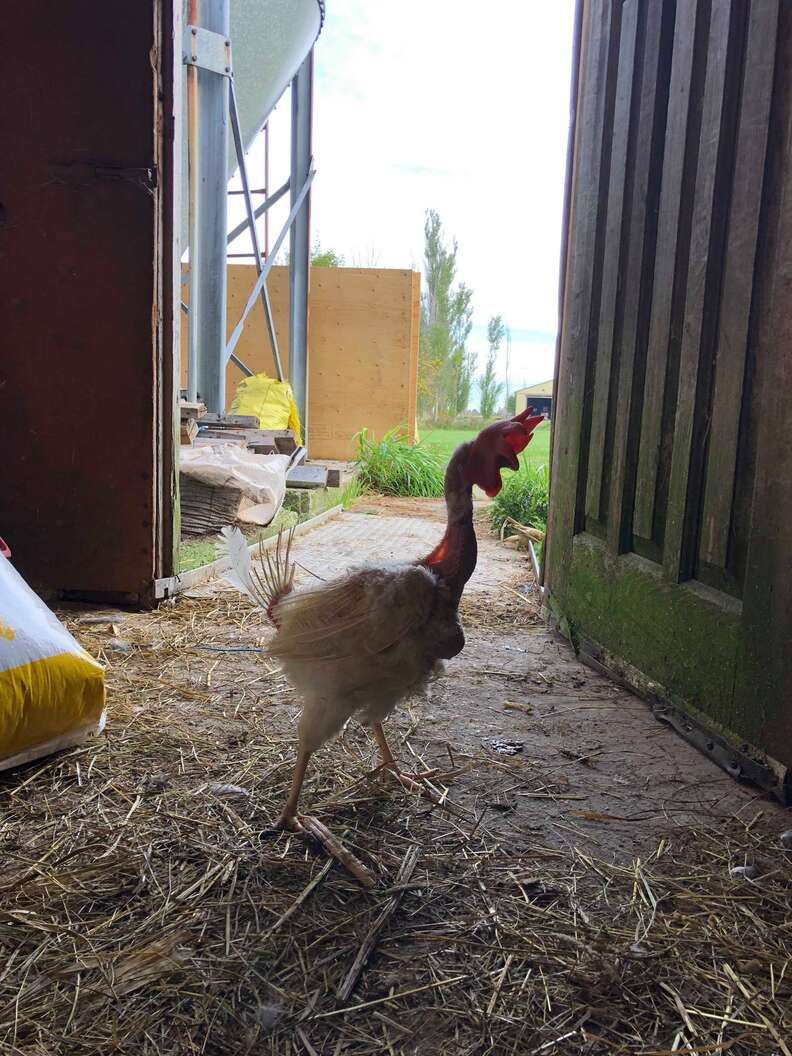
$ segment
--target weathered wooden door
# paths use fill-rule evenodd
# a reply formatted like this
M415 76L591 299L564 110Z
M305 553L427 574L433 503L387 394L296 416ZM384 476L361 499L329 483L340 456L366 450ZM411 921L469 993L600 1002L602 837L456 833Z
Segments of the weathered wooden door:
M17 42L0 64L0 388L0 531L11 547L15 566L39 591L147 605L154 599L154 579L174 572L174 435L178 326L178 249L174 234L178 172L176 116L182 49L179 6L173 0L97 3L81 0L72 4L5 4L3 12L5 38Z
M579 11L579 43L568 203L546 584L549 609L583 654L627 679L657 701L679 728L727 766L742 769L783 796L790 791L785 769L792 766L792 97L792 0L584 0Z

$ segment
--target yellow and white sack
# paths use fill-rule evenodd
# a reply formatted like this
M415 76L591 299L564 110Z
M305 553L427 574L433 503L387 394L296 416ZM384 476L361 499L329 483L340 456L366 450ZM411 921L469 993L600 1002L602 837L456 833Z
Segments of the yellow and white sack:
M105 690L103 669L75 640L5 558L0 555L0 771L70 746L102 731L105 720Z

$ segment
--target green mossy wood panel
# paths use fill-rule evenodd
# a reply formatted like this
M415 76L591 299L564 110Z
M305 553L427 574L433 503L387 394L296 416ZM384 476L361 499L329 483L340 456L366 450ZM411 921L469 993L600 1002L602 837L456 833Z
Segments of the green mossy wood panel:
M659 0L656 4L591 0L582 9L568 201L546 575L548 605L576 644L597 649L615 670L630 670L643 685L654 683L661 696L742 746L792 769L792 192L792 3L768 0L750 5L734 0Z

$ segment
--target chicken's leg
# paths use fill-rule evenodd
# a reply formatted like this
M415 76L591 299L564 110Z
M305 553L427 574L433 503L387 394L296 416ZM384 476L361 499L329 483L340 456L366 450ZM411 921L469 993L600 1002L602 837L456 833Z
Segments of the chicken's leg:
M300 794L311 753L305 750L300 745L293 774L290 792L277 823L279 827L286 828L292 831L302 831L297 814L297 808Z
M316 818L297 814L297 807L300 794L311 753L300 744L293 774L290 792L277 823L278 828L284 828L301 835L309 835L315 839L346 868L367 887L374 886L375 879L371 871L338 841L326 826Z
M432 770L419 773L405 773L400 771L389 746L383 727L381 723L376 723L371 726L373 736L379 748L383 764L389 773L404 786L411 789L418 787L418 782L427 780L436 774L438 770Z

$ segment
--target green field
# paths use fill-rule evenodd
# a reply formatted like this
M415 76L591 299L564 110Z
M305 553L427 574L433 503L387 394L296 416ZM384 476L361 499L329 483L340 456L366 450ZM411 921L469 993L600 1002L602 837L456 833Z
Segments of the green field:
M423 429L419 428L419 435L421 442L447 460L459 444L472 439L477 435L475 431L446 429ZM544 421L536 430L530 444L520 456L521 462L529 462L535 465L547 464L549 457L550 423Z

